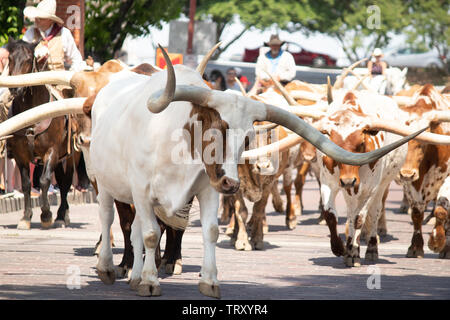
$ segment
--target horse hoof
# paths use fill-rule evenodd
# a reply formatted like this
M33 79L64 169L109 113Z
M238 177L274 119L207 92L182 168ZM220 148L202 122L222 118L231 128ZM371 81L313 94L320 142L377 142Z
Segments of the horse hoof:
M137 290L137 294L140 296L146 297L153 296L161 296L161 289L159 285L143 284L139 284Z
M53 223L54 228L65 228L66 226L65 222L62 220L55 220L54 225Z
M165 266L165 274L172 275L174 272L174 264L172 263L167 263Z
M200 293L206 296L207 296L219 299L221 298L220 291L220 287L217 285L211 285L203 282L199 282L199 289Z
M49 221L41 221L41 225L42 229L50 229L53 225L53 221L51 220Z
M103 271L97 270L98 275L102 282L108 285L112 285L115 282L116 274L114 270L110 271Z
M31 228L31 221L29 220L20 220L17 226L17 229L22 230L30 230Z

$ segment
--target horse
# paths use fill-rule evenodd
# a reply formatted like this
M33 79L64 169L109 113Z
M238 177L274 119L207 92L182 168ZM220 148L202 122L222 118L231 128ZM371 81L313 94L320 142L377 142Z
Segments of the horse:
M7 140L7 150L9 158L14 158L20 171L25 208L24 213L18 224L17 229L30 229L32 216L30 170L30 163L43 164L43 170L39 180L41 189L41 226L45 229L50 228L53 224L48 197L48 191L51 181L52 173L55 173L56 180L60 189L61 201L53 227L67 227L70 223L67 195L71 187L74 170L74 166L78 165L81 156L81 152L75 152L72 147L68 149L68 143L71 138L70 118L63 116L43 121L35 125L16 132ZM48 70L46 61L37 61L34 55L36 44L32 44L19 40L12 40L6 45L9 52L9 69L10 75L17 75ZM51 101L51 96L45 84L37 86L28 86L10 89L13 96L13 101L8 114L8 119L31 108Z

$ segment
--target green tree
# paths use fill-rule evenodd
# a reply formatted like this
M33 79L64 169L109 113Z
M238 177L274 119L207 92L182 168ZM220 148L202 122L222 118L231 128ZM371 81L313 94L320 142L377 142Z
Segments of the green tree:
M341 43L343 50L350 61L355 61L370 55L374 48L379 47L386 47L390 41L393 34L398 33L406 26L410 23L409 17L403 1L398 0L309 0L308 5L312 12L311 16L307 17L293 13L293 20L294 25L310 33L319 32L335 38Z
M86 1L85 40L85 47L86 53L92 55L95 59L103 62L109 59L113 58L115 52L120 50L127 35L135 36L148 35L152 26L161 27L162 21L169 21L178 17L183 9L184 0L124 0L120 1L110 0L91 0L93 1Z
M10 37L17 39L21 37L21 35L23 24L23 9L25 8L26 0L2 0L0 3L0 46L2 46L8 42Z
M408 42L412 47L420 49L437 49L438 53L440 57L448 57L444 61L446 73L450 71L449 51L450 39L450 20L449 16L450 12L450 2L447 0L428 0L426 1L409 1L405 4L408 8L410 16L412 28L407 28L406 31Z
M275 25L282 29L286 29L291 23L293 10L299 16L305 17L312 13L309 7L308 1L302 0L233 0L226 1L215 0L197 0L197 10L196 19L210 19L217 24L216 39L220 41L225 29L234 22L236 17L239 17L240 22L244 25L242 31L231 40L218 49L213 58L216 59L233 43L237 40L248 30L252 28L263 30ZM189 1L187 0L185 6L186 10L184 14L188 15Z

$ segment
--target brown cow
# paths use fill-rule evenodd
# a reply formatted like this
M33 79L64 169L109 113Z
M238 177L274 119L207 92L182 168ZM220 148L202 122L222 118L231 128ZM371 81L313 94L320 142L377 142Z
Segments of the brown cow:
M414 227L414 233L407 253L407 257L423 257L424 253L423 248L424 242L422 234L422 224L424 216L424 212L429 202L435 200L439 191L450 171L449 160L450 162L450 146L444 145L426 144L413 140L408 143L408 152L406 160L400 171L400 177L411 211L411 216ZM418 118L425 118L428 112L438 110L448 110L450 105L448 100L431 85L426 84L415 97L415 103L409 106L401 107L401 109ZM450 129L446 123L433 123L430 127L430 132L445 135L450 135Z
M274 161L266 159L259 159L254 163L250 163L247 159L244 164L238 164L239 177L241 182L239 191L233 195L223 197L223 205L224 211L222 215L222 222L229 217L233 218L228 228L232 244L238 250L249 250L253 249L262 250L264 246L263 241L264 233L268 230L265 211L268 198L279 177L284 173L287 167L289 158L289 150L285 150L279 154L280 158ZM246 223L248 215L248 211L245 205L244 197L253 202L254 201L252 217L248 223L251 229L249 243L246 229ZM287 135L284 129L279 127L268 134L268 142L273 141L272 134L277 134L279 139L285 138ZM297 222L295 214L293 211L286 209L286 224Z

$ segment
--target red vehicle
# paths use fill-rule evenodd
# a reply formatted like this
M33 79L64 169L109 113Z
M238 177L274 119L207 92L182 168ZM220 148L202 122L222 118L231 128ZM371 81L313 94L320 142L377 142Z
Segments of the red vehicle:
M336 66L336 60L328 55L319 53L312 52L304 49L299 45L295 43L290 42L286 42L283 46L283 50L286 50L292 54L294 58L296 65L304 65L316 67ZM256 62L260 51L260 47L255 49L245 49L243 60L245 62Z

